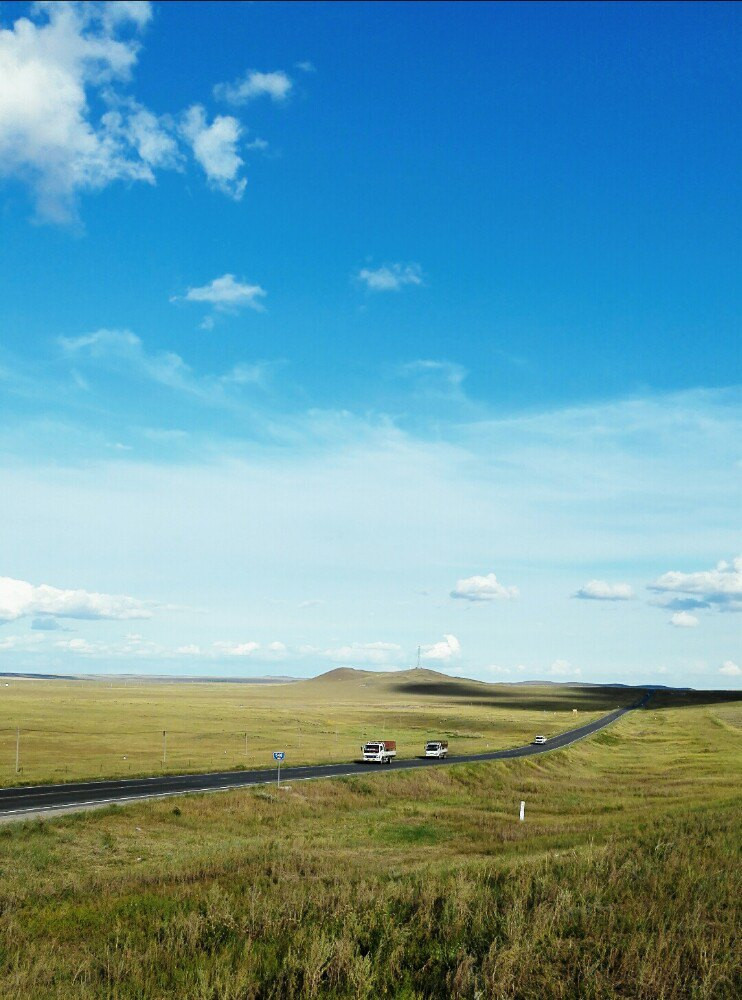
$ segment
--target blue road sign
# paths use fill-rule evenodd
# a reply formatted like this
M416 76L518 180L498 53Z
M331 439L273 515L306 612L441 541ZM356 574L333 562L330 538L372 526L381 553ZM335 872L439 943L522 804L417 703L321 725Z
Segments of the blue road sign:
M277 752L273 752L273 756L276 761L282 761L285 757L285 752L281 751Z

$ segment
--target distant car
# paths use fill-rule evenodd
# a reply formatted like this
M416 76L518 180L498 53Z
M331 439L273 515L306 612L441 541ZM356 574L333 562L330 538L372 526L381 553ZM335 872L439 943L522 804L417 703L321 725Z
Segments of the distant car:
M535 745L542 745L547 742L547 738L542 735L538 735L534 738L533 743Z

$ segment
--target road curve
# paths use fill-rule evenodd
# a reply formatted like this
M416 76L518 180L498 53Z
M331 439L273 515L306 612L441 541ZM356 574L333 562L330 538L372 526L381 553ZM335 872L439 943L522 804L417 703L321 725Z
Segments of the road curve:
M218 791L270 783L276 780L276 769L262 769L178 775L162 775L145 778L119 779L46 785L0 788L0 820L65 811L178 795ZM468 763L528 757L564 748L605 728L631 710L642 707L650 699L649 694L633 705L618 709L590 723L550 738L546 743L464 756L450 756L444 761L421 758L395 760L387 767L359 762L333 764L281 767L281 781L290 781L358 775L458 763Z

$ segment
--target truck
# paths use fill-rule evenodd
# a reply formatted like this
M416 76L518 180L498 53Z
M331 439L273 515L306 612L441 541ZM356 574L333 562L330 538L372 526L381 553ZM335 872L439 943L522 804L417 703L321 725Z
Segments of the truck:
M363 744L361 748L364 762L369 762L386 764L390 764L392 760L396 755L396 741L388 740L375 740Z
M425 758L433 758L442 759L446 757L448 753L448 741L442 740L430 740L426 743L425 750Z

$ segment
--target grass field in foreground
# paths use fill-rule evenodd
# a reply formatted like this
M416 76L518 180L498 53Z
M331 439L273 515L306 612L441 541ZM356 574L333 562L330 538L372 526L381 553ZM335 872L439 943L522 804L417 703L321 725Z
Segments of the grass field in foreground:
M468 753L519 745L541 732L549 737L638 698L636 690L597 687L490 685L422 670L384 674L340 669L313 680L285 684L171 683L141 680L45 680L7 679L0 687L0 781L2 785L174 772L270 767L274 750L286 750L286 765L346 761L359 757L360 744L370 738L396 739L400 758L420 754L428 737L449 738L452 753ZM20 773L15 771L16 727L20 728Z
M396 998L400 1000L496 1000L502 998L725 1000L741 995L740 968L742 701L722 694L659 695L648 708L626 715L615 726L564 751L525 760L453 766L295 784L289 792L255 789L142 804L0 828L0 996L38 1000L170 1000L248 1000L306 998ZM527 800L525 823L517 820L519 800Z

